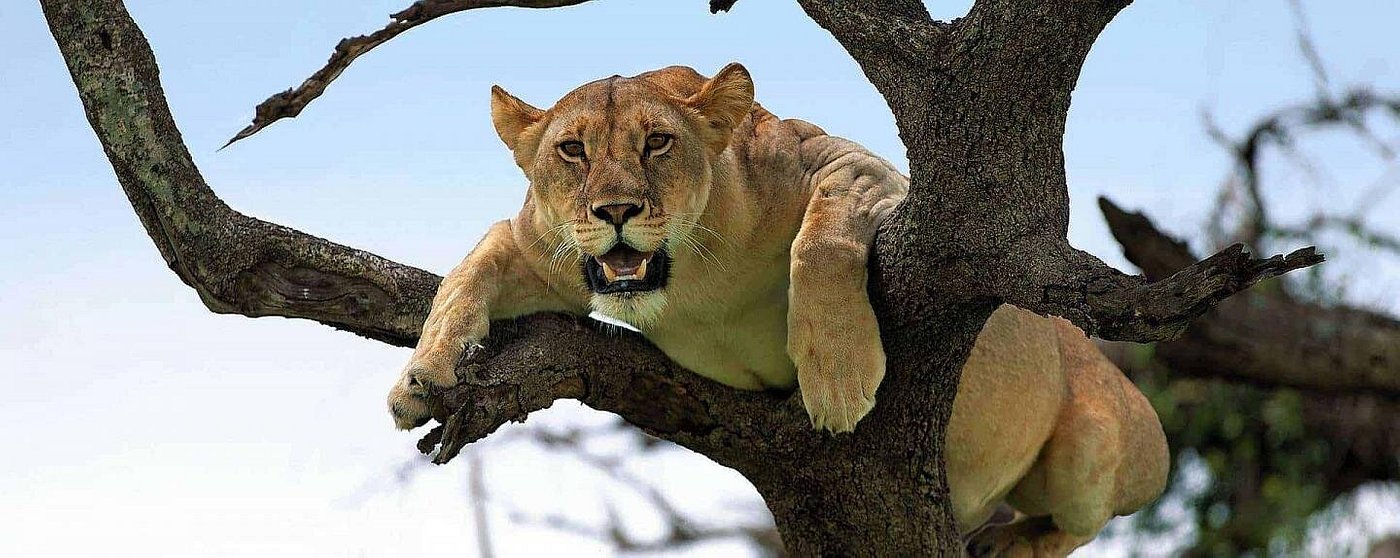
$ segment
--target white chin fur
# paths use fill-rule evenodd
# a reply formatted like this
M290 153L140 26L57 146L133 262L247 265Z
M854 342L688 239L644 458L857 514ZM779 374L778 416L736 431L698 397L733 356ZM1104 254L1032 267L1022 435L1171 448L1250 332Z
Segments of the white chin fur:
M640 329L645 329L658 320L666 303L666 296L663 290L646 292L615 294L594 294L591 299L591 305L594 310L609 317L623 321Z

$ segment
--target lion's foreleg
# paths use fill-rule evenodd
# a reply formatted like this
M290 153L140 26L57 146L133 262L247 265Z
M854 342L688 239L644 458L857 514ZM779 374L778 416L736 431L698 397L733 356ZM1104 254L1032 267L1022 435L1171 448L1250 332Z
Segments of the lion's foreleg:
M837 432L848 432L873 408L876 389L884 375L885 359L877 322L866 291L866 263L877 225L907 191L907 180L884 161L851 142L827 135L806 140L802 147L804 164L812 163L813 191L800 230L792 245L788 321L788 352L797 367L800 392L814 427Z
M528 263L529 256L518 247L510 221L501 221L492 226L486 235L464 260L444 278L434 298L414 353L389 395L389 406L399 428L413 428L434 414L425 404L427 387L449 387L458 383L454 367L467 348L479 342L489 334L489 321L543 311L569 310L568 305L552 291Z

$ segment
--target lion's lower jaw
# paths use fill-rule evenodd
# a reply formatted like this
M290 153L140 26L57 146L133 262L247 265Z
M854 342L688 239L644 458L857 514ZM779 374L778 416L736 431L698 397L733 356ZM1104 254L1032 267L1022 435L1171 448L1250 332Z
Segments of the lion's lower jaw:
M666 296L664 291L649 291L615 294L594 294L591 299L591 307L597 312L622 321L644 331L659 321L666 304Z

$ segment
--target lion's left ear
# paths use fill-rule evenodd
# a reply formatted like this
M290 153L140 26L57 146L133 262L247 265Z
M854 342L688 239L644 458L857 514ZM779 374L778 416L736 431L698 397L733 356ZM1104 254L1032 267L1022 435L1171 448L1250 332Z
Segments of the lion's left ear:
M683 102L697 111L705 119L708 129L706 133L706 141L715 152L722 151L728 144L733 131L751 111L754 100L754 87L749 72L739 63L730 63L704 84L698 92Z
M544 111L532 106L509 94L498 85L491 87L491 115L493 123L498 135L508 148L514 151L519 143L519 139L525 129L539 121L544 115Z

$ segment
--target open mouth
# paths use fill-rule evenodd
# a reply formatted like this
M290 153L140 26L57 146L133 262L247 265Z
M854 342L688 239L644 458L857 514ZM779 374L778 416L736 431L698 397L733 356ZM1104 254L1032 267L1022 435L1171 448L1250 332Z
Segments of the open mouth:
M590 288L597 294L609 294L653 291L665 286L669 276L669 258L663 249L652 252L641 252L623 243L619 243L605 254L585 258L583 271Z

